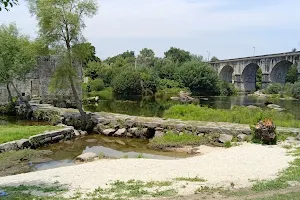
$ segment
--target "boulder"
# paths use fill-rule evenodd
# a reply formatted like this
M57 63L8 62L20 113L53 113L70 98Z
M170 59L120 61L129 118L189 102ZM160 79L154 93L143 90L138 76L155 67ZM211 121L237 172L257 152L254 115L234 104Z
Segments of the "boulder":
M218 142L222 143L231 142L233 138L233 136L232 135L224 134L220 134L220 136L218 140Z
M103 134L109 136L110 136L117 131L114 129L105 129L104 131L103 129Z
M79 130L80 135L87 135L88 134L87 131L83 131Z
M32 144L31 143L28 139L20 139L22 140L17 140L16 143L19 149L30 148Z
M130 133L128 132L127 132L126 134L127 135L125 136L130 138L134 136Z
M97 154L96 154L92 152L86 152L88 153L84 153L76 157L76 161L83 162L87 162L92 160L97 157Z
M154 137L162 137L164 134L164 132L160 131L155 131L155 133Z
M76 137L80 136L80 132L78 130L74 130L74 133Z
M124 128L117 130L113 135L117 137L121 137L122 136L126 133L126 129Z
M296 136L296 140L300 141L300 133Z
M16 142L6 142L8 143L0 144L0 152L5 152L14 150L18 150L18 146L17 146Z
M248 136L245 134L239 134L237 137L238 141L241 142L246 140L244 139Z
M117 143L121 145L125 145L124 146L126 145L123 141L119 140L115 140L116 142Z
M129 130L129 134L130 133L133 135L137 136L138 131L139 129L135 127L134 128L130 128Z

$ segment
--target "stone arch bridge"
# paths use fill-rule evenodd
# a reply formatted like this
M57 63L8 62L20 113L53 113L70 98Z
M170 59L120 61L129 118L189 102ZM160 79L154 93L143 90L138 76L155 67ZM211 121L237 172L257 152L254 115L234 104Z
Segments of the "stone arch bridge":
M279 83L284 84L286 77L288 71L292 64L297 64L298 72L298 78L300 73L300 51L291 52L275 54L271 54L258 56L248 57L232 59L222 60L215 62L209 62L218 73L221 79L227 82L234 83L235 87L242 91L249 92L255 91L256 77L256 73L259 68L262 70L262 87L265 88L271 83Z

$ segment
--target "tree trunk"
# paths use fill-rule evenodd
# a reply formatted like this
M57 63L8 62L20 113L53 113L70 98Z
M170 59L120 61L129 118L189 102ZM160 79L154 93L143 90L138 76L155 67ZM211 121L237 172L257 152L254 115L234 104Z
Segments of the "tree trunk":
M8 98L9 102L13 103L13 100L11 92L9 87L9 83L6 84L6 85L8 93Z
M25 103L25 104L27 108L32 110L31 106L25 99L24 100L22 96L13 83L12 81L11 84L16 92L20 100L24 103Z

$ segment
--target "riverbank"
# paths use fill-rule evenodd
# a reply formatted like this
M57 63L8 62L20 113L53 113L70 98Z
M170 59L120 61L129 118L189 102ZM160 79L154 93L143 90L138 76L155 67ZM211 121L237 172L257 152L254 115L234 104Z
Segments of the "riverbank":
M113 183L117 181L122 181L126 182L134 178L137 181L142 181L146 183L152 181L167 181L171 182L170 187L159 187L166 190L171 188L176 191L175 195L188 195L192 194L200 187L221 187L230 188L234 184L234 188L242 188L251 186L254 180L272 179L276 178L278 172L288 167L288 163L294 159L286 154L287 150L278 146L265 146L254 144L245 144L235 147L211 152L201 156L197 156L189 158L177 160L132 159L102 160L73 166L28 173L5 177L0 178L1 186L7 185L12 186L23 185L37 185L58 183L67 186L68 192L62 193L66 197L74 196L78 192L84 194L94 191L99 188L107 188ZM195 180L194 182L188 180Z

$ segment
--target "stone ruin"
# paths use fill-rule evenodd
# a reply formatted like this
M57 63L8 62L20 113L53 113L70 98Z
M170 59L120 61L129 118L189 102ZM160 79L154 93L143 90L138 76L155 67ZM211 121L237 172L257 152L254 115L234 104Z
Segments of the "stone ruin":
M58 57L54 56L45 56L37 58L37 65L31 72L26 75L25 79L21 80L14 80L15 85L24 98L28 100L33 100L38 101L34 103L48 103L54 105L58 107L67 107L69 103L71 106L74 102L74 98L73 100L71 90L68 88L61 90L55 94L51 93L49 89L51 79L59 63ZM8 92L5 84L0 84L0 105L4 105L8 103ZM82 80L83 73L81 65L77 64L76 63L78 75L78 80ZM18 97L12 86L9 87L13 97ZM80 85L78 89L80 97L82 93Z

